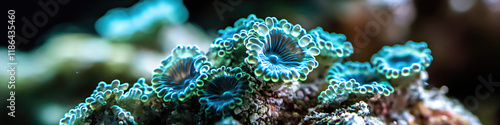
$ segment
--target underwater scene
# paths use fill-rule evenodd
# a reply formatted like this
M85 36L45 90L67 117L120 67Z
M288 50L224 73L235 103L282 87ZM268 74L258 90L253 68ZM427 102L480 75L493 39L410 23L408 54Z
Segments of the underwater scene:
M253 0L219 0L197 1L169 0L78 0L34 0L18 1L8 0L4 20L7 26L5 40L0 45L0 80L3 84L0 88L0 125L196 125L420 125L500 125L500 0L445 0L429 1L407 0L357 0L343 1L321 0Z

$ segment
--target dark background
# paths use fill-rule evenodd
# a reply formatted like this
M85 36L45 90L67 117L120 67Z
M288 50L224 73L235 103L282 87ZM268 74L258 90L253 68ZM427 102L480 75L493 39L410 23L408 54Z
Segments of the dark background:
M428 69L429 77L428 83L432 86L438 87L444 85L449 87L448 95L463 103L466 96L474 96L476 87L481 84L477 77L482 77L488 80L488 76L492 75L492 81L500 82L500 13L493 13L493 19L486 15L491 14L480 0L476 1L475 5L467 12L455 13L448 7L448 1L444 0L435 1L431 0L422 1L414 2L416 13L415 19L408 27L408 34L398 41L389 41L382 35L371 37L371 42L358 53L353 54L348 60L366 61L384 45L403 44L406 40L423 41L428 43L434 59ZM246 1L234 6L234 10L223 13L223 21L219 18L213 4L214 0L205 1L183 1L189 12L189 22L200 27L209 34L215 35L218 29L222 29L233 24L237 19L247 17L249 13L254 13L260 18L275 16L279 19L285 19L294 24L301 24L307 31L320 25L327 31L341 33L347 35L347 40L352 42L356 33L352 27L364 27L366 23L375 19L362 16L355 21L350 20L345 21L342 17L346 16L342 11L336 12L327 11L333 8L341 8L342 2L338 2L339 6L320 7L317 2L312 2L296 0L288 1L283 0L275 1L258 0L254 1ZM37 35L29 39L29 43L22 43L18 45L18 49L27 52L43 45L47 37L54 32L73 32L97 34L94 28L94 22L110 9L118 7L129 7L138 1L136 0L70 0L69 4L59 5L59 12L54 17L50 17L47 25L40 27ZM120 75L109 75L105 76L95 75L90 72L85 75L76 77L60 75L54 79L52 84L26 93L19 93L18 97L17 118L5 118L7 113L2 103L1 121L12 120L27 124L38 124L31 118L36 117L28 106L37 104L30 101L35 100L51 100L57 102L61 100L69 100L77 103L67 103L76 106L78 102L82 102L90 93L98 82L102 80L111 81L110 77L114 78L127 79ZM479 108L473 111L484 124L500 124L489 118L499 118L500 86L496 86L492 92L482 89L480 93L491 93L490 97L485 100L479 100ZM20 18L27 17L30 21L35 12L42 10L36 2L45 0L5 0L4 12L9 9L16 9L16 26L18 34L23 23ZM88 83L79 90L60 90L58 82ZM58 94L54 91L63 91L74 96L71 100L66 96ZM77 25L79 29L63 28L66 24ZM2 47L7 46L6 42L1 42ZM484 116L480 114L490 114L494 116ZM220 0L221 3L229 4L224 0ZM383 27L383 31L391 30ZM2 81L2 87L7 82ZM482 113L484 112L497 112L495 113ZM2 97L7 92L2 92ZM353 42L353 46L358 46Z

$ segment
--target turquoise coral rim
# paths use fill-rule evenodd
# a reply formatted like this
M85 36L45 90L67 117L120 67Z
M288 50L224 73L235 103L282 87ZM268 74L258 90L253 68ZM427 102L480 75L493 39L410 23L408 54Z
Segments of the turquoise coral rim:
M335 99L339 94L351 93L366 94L379 94L387 96L394 92L394 89L387 80L383 78L379 78L374 68L372 68L371 64L367 62L362 63L358 62L347 62L343 63L337 63L332 66L328 72L328 77L327 75L326 81L330 84L327 90L321 92L318 98L321 101L331 101Z
M213 69L208 73L201 76L204 83L204 87L197 92L198 96L200 97L199 101L205 109L205 113L209 114L214 111L218 114L226 115L228 110L232 110L237 106L242 105L243 101L243 96L247 93L253 93L253 82L250 75L246 73L239 68L234 68L222 66L222 67L217 69Z
M322 27L318 27L316 28L311 30L310 33L313 37L317 45L321 52L320 51L320 56L330 57L332 58L345 57L349 57L353 52L353 47L351 43L347 41L346 42L346 37L344 34L330 33L326 31L324 31Z
M119 100L126 99L135 99L140 100L143 102L147 102L150 97L154 94L155 94L153 88L147 84L146 83L144 78L140 78L136 83L134 83L132 87L124 94L120 97L121 99Z
M264 20L256 17L254 14L250 14L247 18L242 18L238 20L234 23L234 27L229 26L224 29L219 30L218 32L220 36L215 39L211 45L211 51L217 53L218 56L223 57L229 54L230 54L237 49L240 49L240 47L244 46L244 40L248 35L248 30L252 29L253 24L259 22L264 22Z
M207 61L207 57L195 46L178 46L172 51L172 55L162 62L161 66L153 71L152 81L152 85L159 98L163 98L164 101L167 102L174 100L184 101L187 98L191 97L194 93L196 88L203 86L203 82L200 81L200 76L210 69L211 64Z
M122 101L133 100L141 100L141 97L147 96L148 92L146 91L152 91L152 89L146 89L148 88L144 78L140 78L137 82L133 87L129 89L129 83L120 83L120 80L116 79L109 84L103 81L101 81L93 92L90 96L86 98L84 103L81 103L73 109L66 113L64 118L61 119L59 123L63 125L79 123L75 121L77 121L86 119L89 116L96 110L101 110L106 105L111 106L111 110L113 110L113 106L118 107L115 105ZM135 85L140 83L144 84L141 87ZM133 117L130 117L132 120L133 122Z
M279 82L280 80L284 82L290 82L299 80L304 81L312 70L318 66L318 62L313 58L320 53L311 35L307 34L305 30L299 25L294 25L283 19L279 21L274 17L267 17L263 23L258 22L253 25L253 29L248 32L251 33L245 41L248 57L244 59L246 63L256 65L254 72L256 76L268 82Z
M431 50L427 47L427 43L423 42L418 43L413 41L409 41L403 45L385 46L379 51L371 57L371 62L376 68L378 73L382 74L388 79L396 79L402 77L406 77L411 75L416 74L424 70L429 67L433 58L431 54Z

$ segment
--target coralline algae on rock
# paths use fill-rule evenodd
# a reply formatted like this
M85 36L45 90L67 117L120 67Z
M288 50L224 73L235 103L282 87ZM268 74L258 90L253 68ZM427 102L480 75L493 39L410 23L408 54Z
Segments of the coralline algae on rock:
M459 103L444 96L445 89L438 90L434 89L428 90L424 89L427 78L426 70L433 59L430 50L425 42L418 43L410 41L403 45L386 46L373 55L370 62L360 62L344 61L344 58L353 54L352 44L346 40L345 35L324 31L321 27L308 31L297 24L293 24L284 19L279 20L275 17L258 18L252 14L245 18L238 19L234 25L218 31L219 35L213 42L208 53L203 53L195 46L179 45L153 72L150 82L142 77L133 85L115 80L108 84L102 81L87 99L71 110L60 120L60 124L355 124L480 124L477 118L469 112Z

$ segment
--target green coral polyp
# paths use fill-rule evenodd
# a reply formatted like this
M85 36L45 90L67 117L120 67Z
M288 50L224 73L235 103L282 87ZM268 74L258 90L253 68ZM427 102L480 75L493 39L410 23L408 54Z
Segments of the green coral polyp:
M152 81L153 87L159 98L163 98L164 102L168 102L172 100L176 100L183 101L189 97L194 94L196 88L203 86L203 82L201 82L200 78L201 74L203 74L208 71L211 65L207 60L206 56L195 46L178 46L172 51L172 55L162 62L161 66L153 71L153 76Z
M212 69L209 73L201 75L204 83L205 83L203 88L198 91L197 93L200 97L199 101L204 109L205 113L209 114L215 111L217 115L218 114L227 115L228 111L233 109L237 106L243 105L243 96L247 93L253 93L252 85L254 84L252 80L250 75L244 72L239 68L234 68L222 66L223 67L216 69Z
M131 99L136 100L140 100L143 102L147 102L150 97L154 94L154 91L152 87L145 83L145 79L144 78L140 78L127 92L120 97L119 101L124 100Z
M212 43L208 55L214 66L208 60L207 56L195 46L177 46L169 57L162 61L160 66L154 70L150 84L142 77L129 88L129 84L114 80L110 83L100 82L91 95L85 101L69 111L60 121L60 125L73 124L213 124L222 123L215 120L223 119L222 124L254 124L295 124L300 121L305 124L383 124L380 119L368 119L378 117L391 123L396 123L392 116L401 115L400 108L406 110L418 102L404 103L401 107L392 102L411 97L410 101L421 101L421 97L426 97L421 84L425 83L426 77L412 77L429 67L433 58L430 50L425 42L418 43L410 41L403 45L386 46L372 56L370 62L344 62L344 58L349 57L353 52L353 47L344 34L330 33L319 27L308 32L299 25L293 25L284 19L279 20L274 17L269 17L261 19L252 14L245 18L238 19L233 25L218 31L219 35ZM327 84L327 89L321 92L317 98L321 103L311 103L310 97L317 95ZM368 100L373 109L384 111L375 111L372 116L367 104L363 102ZM411 87L419 87L416 89L398 85L411 80ZM404 91L395 94L393 84ZM305 112L310 112L302 121L295 118L303 117ZM330 105L333 101L338 103L347 101L338 105ZM411 77L408 79L398 79L403 77ZM354 101L359 103L348 105ZM292 83L290 84L275 84L277 83ZM402 120L402 124L408 123ZM422 78L415 80L411 78Z
M300 80L304 81L312 70L318 66L318 62L315 60L314 56L320 53L311 35L307 34L305 30L299 25L293 25L284 19L279 21L274 17L267 17L264 22L258 22L253 25L253 29L249 31L251 33L245 41L248 57L244 60L249 64L256 65L256 68L254 72L257 77L262 77L264 81L280 82L278 81L288 82Z
M60 120L60 125L73 124L90 122L85 120L97 110L101 111L104 108L109 108L112 104L116 104L117 102L130 98L124 98L124 95L129 95L123 92L129 89L129 83L121 83L117 78L109 84L103 81L101 81L91 95L87 98L86 98L84 103L81 103L73 109L71 109L67 114L66 112L65 117ZM144 81L143 77L138 81ZM130 93L131 91L126 92Z
M89 105L93 110L97 110L101 107L105 105L106 105L108 99L118 100L124 94L124 90L125 91L128 89L129 85L128 83L122 83L122 85L118 79L114 80L109 84L108 84L103 81L100 82L96 88L91 96L86 99L85 102L89 104Z
M241 18L237 20L234 24L234 27L229 26L224 29L219 30L218 32L220 36L219 38L223 39L234 38L234 35L241 31L247 30L251 29L253 24L257 22L264 22L264 20L260 18L257 18L256 15L252 14L251 14L246 18Z
M115 116L117 119L118 117L118 124L121 125L125 125L132 124L134 125L138 123L135 123L134 118L131 114L131 113L120 107L116 105L114 105L110 107L110 108Z
M88 117L88 113L89 111L88 107L89 107L87 103L81 103L73 109L69 109L71 110L67 113L65 113L64 117L60 120L59 124L62 125L71 125L77 123L79 123L75 121L80 121L85 118Z
M229 26L222 30L222 29L218 31L220 37L217 37L211 45L211 48L213 52L217 54L217 56L223 57L227 55L232 54L232 52L238 49L240 49L240 47L244 46L244 40L248 35L248 30L252 29L253 24L257 22L264 22L264 20L256 17L254 14L250 14L247 18L242 18L238 20L234 23L234 27Z
M320 56L331 57L331 58L348 57L353 53L353 48L351 43L347 41L346 42L346 37L344 34L330 33L326 31L324 31L322 27L318 27L310 31L310 33L313 37L314 38L317 45L321 52L320 51Z
M427 43L423 42L417 43L409 40L406 44L402 45L395 45L391 47L385 46L378 52L371 57L371 61L377 69L377 72L383 75L388 79L396 79L400 77L407 77L413 74L419 73L429 67L433 58L431 55L431 50L427 47Z
M318 98L321 101L328 101L335 100L339 94L344 94L354 93L363 94L380 94L385 96L389 96L395 90L388 81L383 78L378 78L376 71L371 65L370 63L366 62L362 63L358 62L345 62L344 64L338 63L334 64L330 69L327 76L326 80L330 84L327 90L323 91Z

